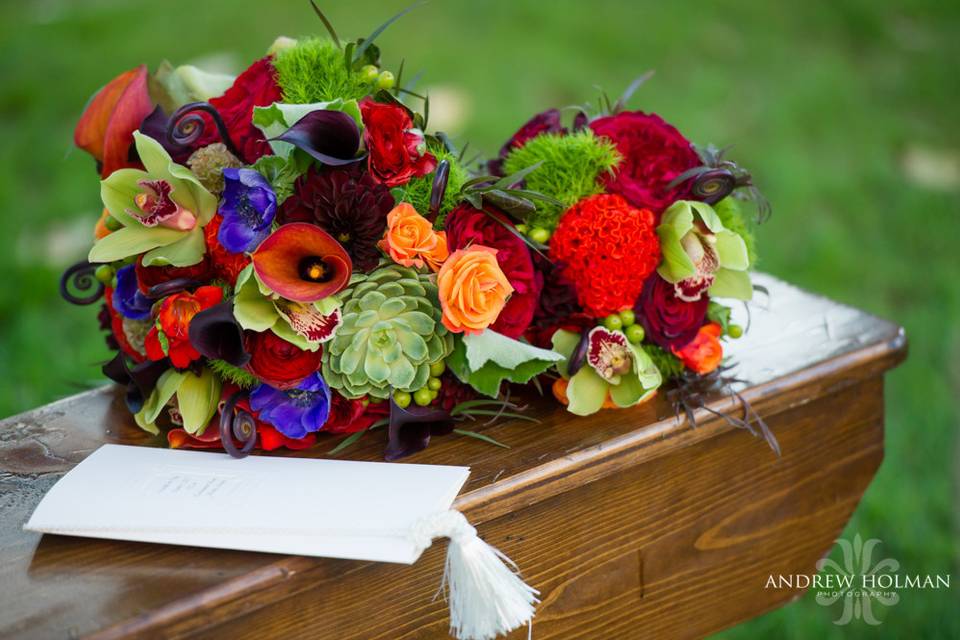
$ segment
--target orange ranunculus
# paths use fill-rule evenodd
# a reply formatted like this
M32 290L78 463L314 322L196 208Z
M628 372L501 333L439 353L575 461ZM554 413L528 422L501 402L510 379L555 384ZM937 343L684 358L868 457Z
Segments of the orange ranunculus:
M445 232L436 232L429 221L418 213L410 203L400 203L390 211L387 217L387 230L379 245L396 262L407 267L423 267L425 263L434 271L438 270L448 254Z
M451 332L458 333L478 334L495 322L513 289L496 260L496 250L482 245L473 245L467 248L456 251L445 261L439 271L437 283L442 311L442 322Z
M681 360L686 367L701 375L707 374L715 370L722 360L723 355L722 346L719 340L723 330L718 323L708 323L700 328L695 338L681 349L672 349L673 353Z

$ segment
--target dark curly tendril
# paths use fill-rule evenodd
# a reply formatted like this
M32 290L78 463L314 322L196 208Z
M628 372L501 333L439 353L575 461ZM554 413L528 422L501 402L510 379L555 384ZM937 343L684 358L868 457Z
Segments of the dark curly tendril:
M62 275L60 281L60 293L63 298L72 304L81 305L93 304L103 296L105 289L104 284L98 281L94 274L96 266L84 260L69 267Z
M238 401L246 395L243 391L236 393L229 397L222 407L220 417L220 433L222 446L230 455L236 458L246 457L254 447L257 435L255 420L251 413L236 407ZM240 447L238 447L235 441L239 441Z
M712 205L729 195L738 185L737 177L727 169L718 168L705 171L699 174L692 184L691 191L693 196Z
M203 117L197 112L201 111L206 113L213 119L222 142L234 156L241 158L240 154L230 137L228 129L222 117L215 107L207 102L196 102L183 105L172 114L169 121L166 134L169 142L173 144L188 146L197 141L203 133L205 126Z
M150 298L157 299L189 289L196 288L203 284L201 281L188 278L176 278L149 287L146 295Z

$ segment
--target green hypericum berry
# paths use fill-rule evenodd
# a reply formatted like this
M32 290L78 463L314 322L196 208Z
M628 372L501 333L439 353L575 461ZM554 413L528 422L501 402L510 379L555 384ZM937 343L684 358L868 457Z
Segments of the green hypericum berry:
M101 264L96 269L94 273L95 276L98 281L105 285L110 285L115 274L113 268L108 264Z
M390 89L394 86L395 82L395 78L393 73L389 71L384 71L379 74L377 80L377 84L378 88L386 90Z
M529 231L529 237L534 241L541 244L545 244L549 239L551 234L547 229L540 227L535 227Z
M627 309L619 312L619 316L621 320L624 327L629 327L635 324L635 312L631 309Z
M437 378L445 372L446 368L445 362L441 360L433 363L430 366L430 374L432 377Z
M415 403L419 406L428 406L433 399L430 389L426 387L422 388L417 390L413 395L413 399Z
M372 83L377 81L379 77L380 73L379 69L375 65L367 65L361 68L360 73L361 78L366 82Z
M411 404L412 398L411 394L407 392L401 391L396 391L393 395L394 402L398 407L403 408L407 408Z
M442 386L442 382L438 377L432 377L428 379L427 387L432 391L435 390L439 390Z
M612 314L603 319L603 326L609 330L614 331L620 330L624 326L620 316L617 314Z
M516 224L515 229L520 233L525 235L529 232L529 227L525 224Z
M431 402L436 399L439 395L439 390L432 390L431 388L430 392L431 398Z
M744 330L742 326L736 324L732 324L728 326L727 333L731 338L736 339L742 337Z
M625 333L629 341L633 344L640 344L644 340L645 332L642 326L637 324L633 324L626 329Z

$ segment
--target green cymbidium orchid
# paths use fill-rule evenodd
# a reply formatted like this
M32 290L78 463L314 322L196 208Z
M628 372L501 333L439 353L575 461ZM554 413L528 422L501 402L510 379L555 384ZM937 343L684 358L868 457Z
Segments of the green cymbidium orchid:
M608 397L619 407L628 407L638 404L655 392L662 382L662 376L650 358L643 350L629 342L622 332L608 330L602 327L595 327L587 337L586 352L575 355L582 337L570 331L558 330L552 338L553 350L563 356L564 360L556 365L560 375L569 382L565 392L569 401L568 410L576 415L589 415L601 409ZM571 376L571 363L574 370Z
M234 316L243 329L260 332L270 330L280 337L304 350L316 351L322 342L330 339L341 322L340 301L336 296L330 296L312 303L303 303L286 300L272 291L257 278L251 264L239 274L235 285Z
M658 270L660 276L677 286L677 295L682 299L692 301L698 300L705 289L711 297L725 297L749 300L752 296L752 287L748 273L749 261L747 249L742 237L725 227L719 217L710 205L701 201L676 201L663 213L660 224L656 230L660 240L663 260Z
M98 241L89 253L89 262L111 262L142 254L144 266L167 266L184 267L199 263L205 252L203 228L217 211L217 198L207 191L189 169L173 162L169 155L157 141L139 132L133 132L136 148L145 169L118 169L101 182L101 198L111 217L123 226Z

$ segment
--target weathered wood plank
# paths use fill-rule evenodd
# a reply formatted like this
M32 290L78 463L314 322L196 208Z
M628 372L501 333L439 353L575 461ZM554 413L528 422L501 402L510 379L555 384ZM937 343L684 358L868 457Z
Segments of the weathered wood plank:
M531 408L543 424L509 423L479 429L512 446L507 451L467 438L440 438L412 462L470 464L474 472L458 503L488 540L514 557L545 597L537 618L537 637L693 637L721 628L775 607L795 594L765 591L754 580L765 572L809 571L842 528L882 458L882 374L905 356L904 333L894 325L762 276L772 295L768 310L754 308L751 331L731 349L748 383L742 393L767 419L784 448L778 460L762 442L703 412L696 430L677 418L664 400L630 411L604 412L584 420L541 400ZM0 422L0 636L46 638L98 634L94 637L250 637L270 632L345 638L440 638L447 632L443 602L432 602L443 550L431 549L417 565L410 567L35 535L20 529L41 495L56 478L104 442L160 443L136 429L116 393L104 388ZM375 461L383 450L382 433L362 441L345 457ZM710 407L731 412L736 403L719 397ZM700 597L722 598L723 606L704 607ZM321 456L333 443L307 453Z

